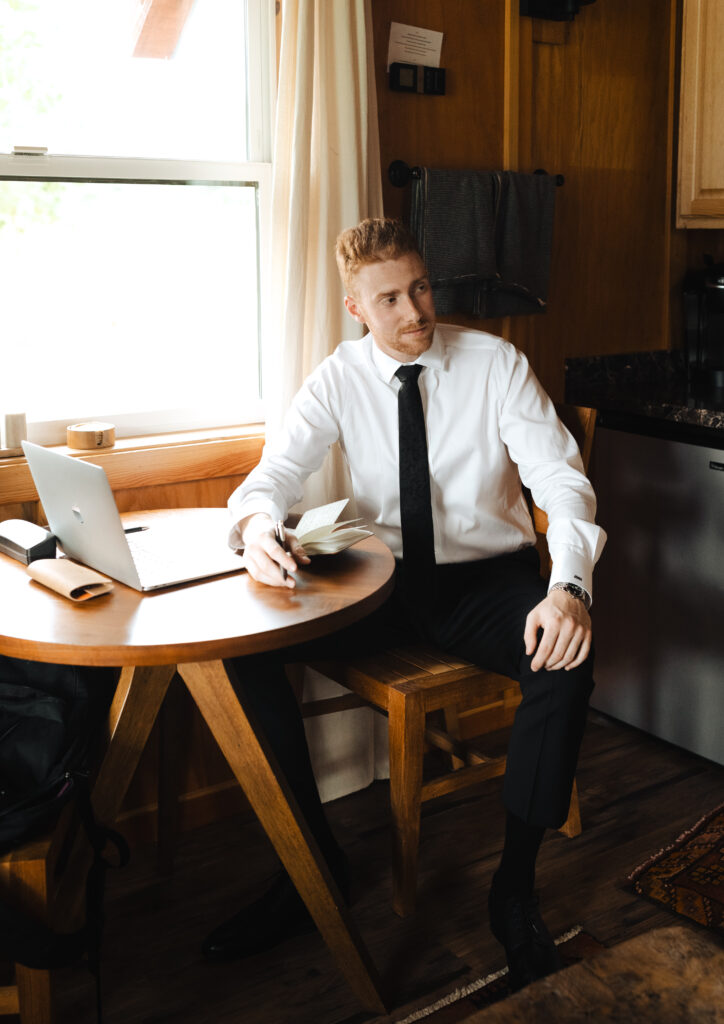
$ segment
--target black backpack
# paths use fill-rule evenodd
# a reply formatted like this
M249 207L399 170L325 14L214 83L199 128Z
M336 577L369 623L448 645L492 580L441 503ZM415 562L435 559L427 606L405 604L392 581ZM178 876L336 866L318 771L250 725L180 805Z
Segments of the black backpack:
M50 829L87 774L94 744L107 716L117 677L117 669L45 664L0 656L0 854Z
M128 862L128 846L119 834L98 824L93 817L88 786L88 774L97 741L104 728L118 677L118 669L46 664L0 656L0 855L51 829L68 802L74 800L94 855L86 886L86 919L82 947L87 952L89 968L98 976L105 871L110 865L103 855L109 841L117 848L119 867ZM0 906L0 921L13 922L10 935L5 928L1 952L12 959L33 967L61 966L65 937L52 934L40 921L22 920L15 908ZM52 950L62 952L57 961ZM100 1020L100 989L98 985L99 1016Z

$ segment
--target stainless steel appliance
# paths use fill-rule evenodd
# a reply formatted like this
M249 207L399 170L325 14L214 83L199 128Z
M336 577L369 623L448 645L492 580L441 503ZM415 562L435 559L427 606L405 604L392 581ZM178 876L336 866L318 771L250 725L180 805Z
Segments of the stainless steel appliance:
M595 688L591 703L594 708L724 765L724 539L724 450L601 428L596 433L592 462L593 480L598 499L598 520L608 533L608 542L594 574L593 622L596 647Z

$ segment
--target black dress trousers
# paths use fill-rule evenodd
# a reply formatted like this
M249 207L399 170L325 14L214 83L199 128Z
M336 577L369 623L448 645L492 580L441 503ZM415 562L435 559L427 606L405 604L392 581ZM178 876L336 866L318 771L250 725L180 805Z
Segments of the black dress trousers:
M565 821L593 682L593 657L572 671L530 671L531 658L525 652L523 637L527 613L545 597L547 587L539 572L539 559L534 547L516 553L473 562L435 566L434 596L421 605L404 585L398 585L386 603L367 618L331 636L278 651L230 660L226 665L233 683L243 687L258 724L265 734L323 852L331 862L339 855L317 794L299 708L283 669L286 662L350 657L421 638L482 667L519 680L523 700L517 710L509 744L503 797L506 808L531 825L556 828Z

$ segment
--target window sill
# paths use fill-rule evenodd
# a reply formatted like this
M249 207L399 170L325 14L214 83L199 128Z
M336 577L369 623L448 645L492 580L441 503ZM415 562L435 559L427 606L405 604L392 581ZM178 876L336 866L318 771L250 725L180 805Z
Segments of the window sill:
M180 432L119 439L112 448L90 451L81 451L58 445L54 450L101 465L107 474L112 488L116 490L243 475L249 472L259 460L264 442L264 424L252 424L236 427ZM0 458L0 505L38 500L26 459L22 457Z

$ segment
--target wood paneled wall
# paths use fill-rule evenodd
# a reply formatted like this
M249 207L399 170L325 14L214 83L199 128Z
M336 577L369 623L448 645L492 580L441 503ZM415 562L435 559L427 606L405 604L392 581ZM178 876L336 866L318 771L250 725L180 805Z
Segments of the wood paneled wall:
M682 261L684 248L677 253L673 227L673 166L672 141L675 107L674 70L676 38L675 4L658 0L608 0L585 7L558 42L538 42L533 24L531 54L530 95L522 97L521 154L525 160L564 173L566 182L558 198L548 313L523 334L532 360L557 397L562 390L562 359L567 355L586 355L665 348L670 345L670 284L672 260Z
M565 357L664 348L682 344L679 293L687 260L686 234L673 228L673 176L677 96L678 0L602 0L583 8L572 23L557 23L519 17L517 0L373 0L381 148L386 212L396 216L406 212L407 191L395 190L386 179L391 159L432 166L544 170L565 175L565 185L558 190L548 312L540 316L514 317L507 321L457 321L507 336L526 352L543 383L557 401L562 399ZM445 32L442 60L448 75L448 93L444 98L390 93L385 73L389 25L392 20Z
M457 169L475 168L498 168L503 165L505 124L504 107L506 2L501 0L372 0L384 205L386 215L407 218L410 186L400 189L390 184L386 169L393 160L403 160L411 167L416 165ZM441 63L446 69L446 95L438 97L389 91L386 66L390 25L392 21L444 32ZM462 316L448 316L446 320L476 327L500 334L504 328L502 320L474 321Z

